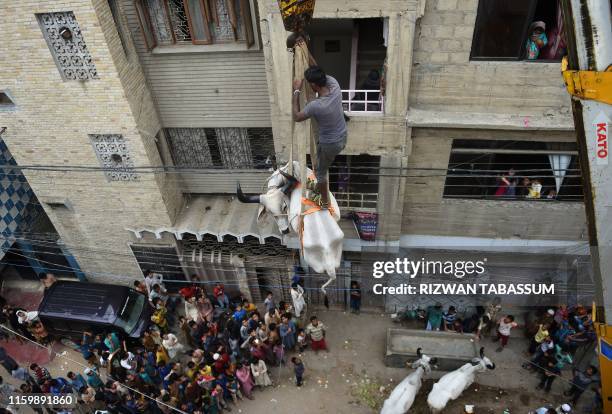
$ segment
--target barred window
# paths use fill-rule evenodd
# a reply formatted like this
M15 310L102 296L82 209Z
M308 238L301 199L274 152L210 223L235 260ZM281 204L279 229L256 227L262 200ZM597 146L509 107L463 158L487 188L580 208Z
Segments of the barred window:
M453 140L444 190L444 198L544 201L583 201L582 174L576 144L571 142L553 142L457 139Z
M146 45L149 50L157 46L193 44L211 44L239 42L245 43L248 48L254 44L254 33L250 0L136 0L135 4Z
M266 160L275 155L273 138L271 128L169 128L165 131L175 165L180 167L199 168L246 169L265 169L270 167Z

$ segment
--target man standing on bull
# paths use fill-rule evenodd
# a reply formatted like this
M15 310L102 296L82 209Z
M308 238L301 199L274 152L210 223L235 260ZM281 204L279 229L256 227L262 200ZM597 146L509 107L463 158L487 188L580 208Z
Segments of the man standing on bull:
M321 196L321 207L327 209L329 204L329 193L327 175L329 168L338 154L345 148L347 141L347 128L342 101L342 92L336 79L325 74L322 68L312 64L304 73L305 78L314 92L317 94L317 98L307 103L301 112L299 98L304 79L296 79L293 83L293 120L298 123L313 117L317 121L319 134L317 148L317 158L316 169L317 189Z

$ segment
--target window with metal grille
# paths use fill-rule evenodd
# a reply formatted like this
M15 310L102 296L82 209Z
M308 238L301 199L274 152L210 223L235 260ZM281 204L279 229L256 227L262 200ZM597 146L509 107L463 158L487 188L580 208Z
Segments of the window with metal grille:
M375 212L377 209L380 175L380 156L376 156L365 154L358 155L338 155L329 169L329 187L340 207L344 210ZM307 160L309 167L312 167L309 154Z
M267 158L274 155L274 145L271 128L169 128L165 130L175 165L179 167L198 168L251 169L269 168L271 166L266 163Z
M444 191L444 198L473 198L478 199L552 201L582 201L583 197L581 168L575 143L564 143L521 141L454 140L450 156Z
M249 47L255 43L255 37L250 0L136 0L135 5L146 44L149 50L157 46L184 44L210 44L240 42Z
M566 51L566 45L563 30L563 22L559 0L480 0L474 33L471 54L471 60L502 60L559 61Z

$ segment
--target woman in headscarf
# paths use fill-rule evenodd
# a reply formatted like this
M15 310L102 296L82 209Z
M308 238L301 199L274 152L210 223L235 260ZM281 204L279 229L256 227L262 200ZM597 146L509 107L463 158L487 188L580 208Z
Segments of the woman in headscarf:
M548 41L547 37L545 33L546 27L545 23L542 21L535 21L530 25L528 33L528 38L526 44L526 60L534 60L538 59L541 49L547 45Z

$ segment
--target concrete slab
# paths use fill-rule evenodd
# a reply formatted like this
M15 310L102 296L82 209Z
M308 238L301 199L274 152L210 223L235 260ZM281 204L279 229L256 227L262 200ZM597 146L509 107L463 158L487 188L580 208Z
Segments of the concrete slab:
M387 347L385 357L385 365L393 367L405 367L406 362L416 359L417 348L421 348L423 353L429 356L438 358L438 370L449 371L456 369L478 355L478 351L475 340L475 336L471 334L461 334L450 332L431 331L407 329L388 328L387 333Z

